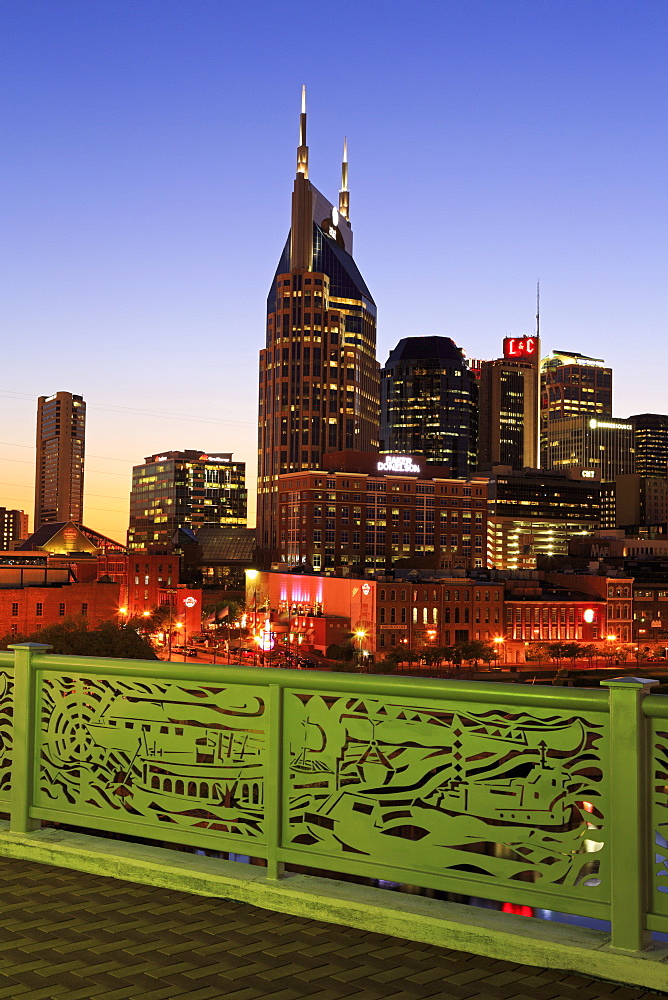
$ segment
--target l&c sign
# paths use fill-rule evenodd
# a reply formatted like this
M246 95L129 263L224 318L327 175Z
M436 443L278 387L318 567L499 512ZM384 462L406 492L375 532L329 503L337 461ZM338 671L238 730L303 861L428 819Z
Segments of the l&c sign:
M504 338L503 345L504 358L533 358L536 354L538 347L538 337L533 337L513 338Z

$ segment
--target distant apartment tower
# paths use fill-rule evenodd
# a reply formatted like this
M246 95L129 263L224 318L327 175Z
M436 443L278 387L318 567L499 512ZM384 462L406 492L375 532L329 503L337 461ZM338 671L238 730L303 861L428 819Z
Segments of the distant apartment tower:
M665 479L668 474L668 415L651 413L644 413L630 416L628 421L634 425L635 441L635 467L638 474L644 477L656 477Z
M164 550L170 548L179 530L194 532L204 525L246 525L247 509L247 492L245 486L245 463L233 461L232 453L206 453L195 450L165 452L147 457L143 464L133 467L128 544L130 550Z
M550 429L554 421L581 415L591 416L612 416L612 369L606 366L602 359L591 358L574 352L554 351L540 363L540 467L552 467L546 464L550 437Z
M475 372L479 374L478 470L483 472L495 465L504 465L516 470L538 467L539 342L538 337L504 338L504 357L498 360L477 362Z
M36 445L36 467L34 531L45 523L73 521L81 523L83 519L83 496L86 406L82 396L63 391L50 396L42 396L38 399Z
M381 374L381 453L422 456L428 465L447 467L454 478L466 478L476 470L478 427L478 388L477 379L464 360L462 352L450 338L436 336L403 338L390 354Z
M599 479L603 482L611 482L618 476L630 474L635 471L634 458L634 426L627 420L611 417L600 418L581 415L552 421L549 426L549 438L543 468L554 470L583 470L584 475Z
M4 507L0 507L0 549L5 550L11 550L17 542L28 537L28 516L23 511L19 510L8 509Z

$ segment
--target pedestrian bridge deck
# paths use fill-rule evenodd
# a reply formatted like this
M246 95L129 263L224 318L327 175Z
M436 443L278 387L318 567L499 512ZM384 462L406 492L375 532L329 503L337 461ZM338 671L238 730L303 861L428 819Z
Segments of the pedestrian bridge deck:
M170 1000L177 997L186 1000L297 1000L308 997L318 1000L425 1000L429 998L457 1000L649 1000L660 994L554 970L538 969L509 960L503 961L267 910L226 899L208 897L22 860L0 857L0 997L21 1000Z

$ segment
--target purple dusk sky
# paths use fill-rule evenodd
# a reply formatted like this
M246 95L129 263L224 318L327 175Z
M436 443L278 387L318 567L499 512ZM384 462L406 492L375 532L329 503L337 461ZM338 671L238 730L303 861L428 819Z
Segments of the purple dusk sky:
M614 413L667 412L666 355L668 5L662 0L440 0L341 0L335 3L203 0L3 0L0 10L4 118L2 318L5 344L0 504L32 511L36 396L62 390L83 393L88 405L85 523L124 540L132 464L159 450L189 448L232 452L247 463L253 500L256 441L257 354L263 342L266 294L288 229L301 84L307 84L311 178L327 197L336 197L343 135L348 135L355 257L378 305L379 361L405 335L446 335L476 359L499 356L503 335L533 332L536 282L540 278L543 352L563 348L606 359L614 370Z

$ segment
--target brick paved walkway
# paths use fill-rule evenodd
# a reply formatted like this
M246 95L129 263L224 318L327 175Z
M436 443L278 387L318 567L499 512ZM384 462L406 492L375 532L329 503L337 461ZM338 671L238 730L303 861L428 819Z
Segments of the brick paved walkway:
M175 997L184 1000L297 1000L311 996L317 1000L422 1000L429 997L444 1000L640 1000L659 996L648 991L605 983L561 972L547 971L272 912L230 901L191 895L27 862L0 859L0 998L23 1000L170 1000Z

